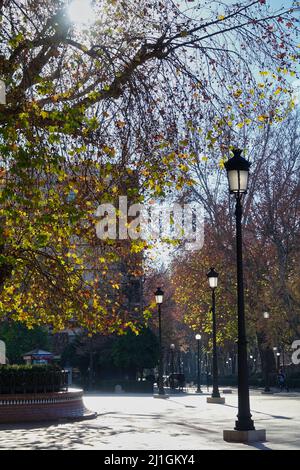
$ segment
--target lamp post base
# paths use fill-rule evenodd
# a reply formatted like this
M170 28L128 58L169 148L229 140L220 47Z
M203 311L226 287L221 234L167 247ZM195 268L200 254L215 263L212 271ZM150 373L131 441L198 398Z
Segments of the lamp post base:
M209 403L224 404L225 402L225 397L207 397L207 403Z
M262 429L260 430L241 431L237 430L224 430L223 433L223 440L227 442L247 443L252 442L265 442L266 440L266 430Z
M195 392L195 394L201 394L204 392L200 389L197 389Z

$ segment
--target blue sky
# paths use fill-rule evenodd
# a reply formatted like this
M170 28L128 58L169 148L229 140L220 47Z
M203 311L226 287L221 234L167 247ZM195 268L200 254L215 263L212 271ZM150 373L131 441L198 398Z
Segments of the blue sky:
M268 3L271 6L275 8L279 8L284 6L285 8L289 7L293 5L293 1L291 0L269 0Z

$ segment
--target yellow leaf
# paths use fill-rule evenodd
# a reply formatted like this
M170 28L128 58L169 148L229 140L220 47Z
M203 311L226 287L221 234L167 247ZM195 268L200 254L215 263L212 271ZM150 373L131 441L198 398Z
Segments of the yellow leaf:
M237 98L241 96L242 92L243 91L239 89L237 90L233 93L234 97L235 97Z

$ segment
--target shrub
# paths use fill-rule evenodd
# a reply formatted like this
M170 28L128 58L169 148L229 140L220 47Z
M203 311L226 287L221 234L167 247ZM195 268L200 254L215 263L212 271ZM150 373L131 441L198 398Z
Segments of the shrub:
M56 365L2 365L0 368L0 394L34 393L56 392L67 388L67 373L63 371Z

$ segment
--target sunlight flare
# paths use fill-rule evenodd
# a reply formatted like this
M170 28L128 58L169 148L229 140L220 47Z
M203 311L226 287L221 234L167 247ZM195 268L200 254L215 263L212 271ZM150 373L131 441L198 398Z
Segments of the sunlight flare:
M74 23L80 25L88 24L92 22L94 18L95 14L93 8L91 0L72 0L67 9L70 20Z

